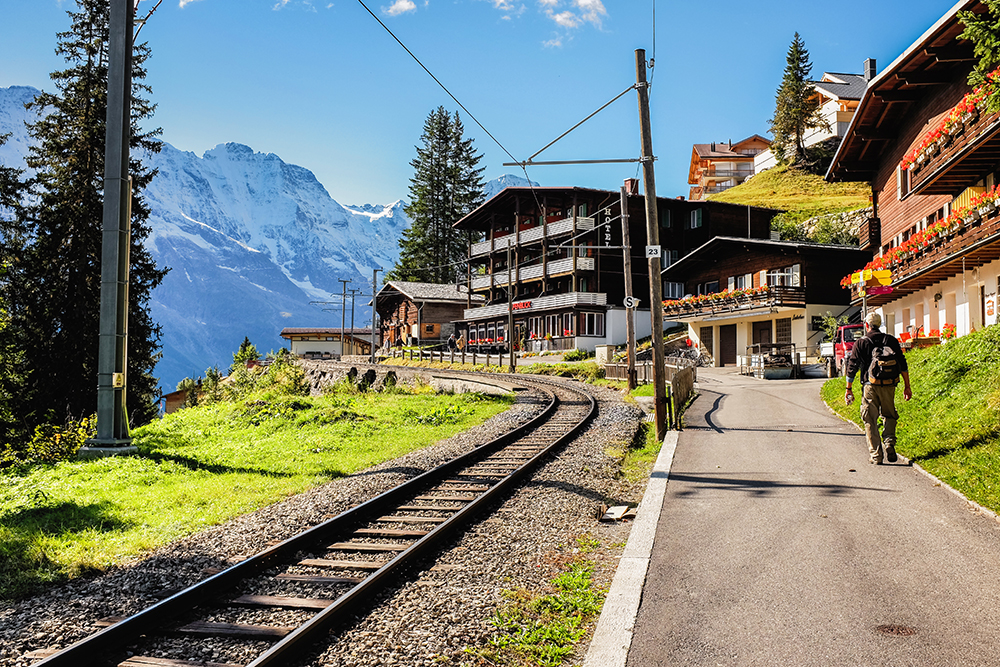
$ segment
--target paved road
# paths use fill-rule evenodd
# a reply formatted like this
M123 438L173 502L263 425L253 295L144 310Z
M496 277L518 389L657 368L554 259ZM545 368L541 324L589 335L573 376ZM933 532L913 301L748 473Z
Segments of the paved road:
M871 666L1000 665L1000 523L973 512L965 502L907 464L872 466L860 431L831 414L818 396L822 380L759 381L721 369L699 369L701 395L691 407L676 449L628 661L629 667L722 665ZM878 627L889 626L914 634L887 634Z

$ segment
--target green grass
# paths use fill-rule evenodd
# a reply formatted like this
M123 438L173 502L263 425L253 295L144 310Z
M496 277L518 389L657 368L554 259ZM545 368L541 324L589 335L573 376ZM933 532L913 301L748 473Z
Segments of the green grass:
M567 565L565 570L550 581L550 590L542 594L521 590L504 592L508 602L496 612L490 622L497 630L490 640L489 648L473 651L492 665L530 665L544 667L555 667L562 664L574 651L574 645L588 634L590 622L600 613L606 592L596 588L592 584L593 564L587 559L579 558ZM597 548L590 536L578 539L582 551L587 552Z
M899 414L897 451L979 504L994 511L1000 511L1000 372L1000 326L994 326L951 341L947 345L907 352L907 357L914 399L903 402L901 385L897 390L896 404ZM837 378L824 383L821 396L838 414L860 425L858 401L847 407L843 399L845 378Z
M117 564L186 535L275 502L329 480L348 475L454 435L508 408L513 399L484 397L478 394L447 395L391 393L367 393L316 397L258 395L233 403L218 403L179 411L134 432L138 456L75 461L0 471L0 598L18 597L38 590L41 586Z
M783 167L774 167L754 176L746 182L709 197L711 201L725 202L773 208L793 212L798 220L826 213L833 213L864 208L870 205L870 188L864 183L826 183L822 177Z

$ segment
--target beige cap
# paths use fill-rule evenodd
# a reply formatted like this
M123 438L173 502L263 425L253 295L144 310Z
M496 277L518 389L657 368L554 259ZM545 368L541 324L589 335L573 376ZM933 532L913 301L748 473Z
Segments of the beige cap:
M882 318L878 312L873 311L868 314L865 321L873 328L879 328L882 323Z

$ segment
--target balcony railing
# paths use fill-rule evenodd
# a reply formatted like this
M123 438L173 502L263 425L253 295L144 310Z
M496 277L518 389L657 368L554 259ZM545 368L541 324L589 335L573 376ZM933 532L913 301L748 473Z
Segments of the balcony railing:
M494 274L476 277L472 278L472 290L478 290L486 289L492 286L507 286L507 271L501 270ZM543 265L539 263L530 266L522 267L512 273L511 278L515 281L527 281L541 279ZM551 277L557 275L571 272L573 268L573 257L546 262L547 276ZM576 257L576 270L581 271L593 271L595 267L595 258L583 257Z
M938 194L951 194L969 184L969 176L965 169L956 169L968 158L975 159L975 153L988 145L992 153L1000 144L1000 114L996 113L986 114L977 111L969 116L963 124L955 126L951 133L942 132L939 138L918 155L916 161L909 167L910 187L909 194L933 195Z
M996 246L1000 241L1000 208L986 205L964 220L958 221L942 233L920 245L892 255L883 267L892 270L893 293L868 298L869 305L880 305L939 281L960 274L965 270L986 263L996 257Z
M664 306L664 317L675 321L696 320L711 316L718 317L728 315L735 317L746 311L755 311L761 308L800 308L806 305L804 287L771 286L759 293L749 294L734 294L720 293L686 301L675 302Z
M718 170L702 172L701 177L703 181L737 179L745 179L753 175L753 169L735 170L723 170Z
M519 313L547 311L585 305L594 305L603 306L607 304L607 295L603 293L575 292L570 292L562 294L550 295L517 301L513 303L515 312ZM467 320L472 320L496 317L508 313L508 303L501 303L464 310L463 318Z
M494 251L505 251L509 242L511 246L522 245L540 240L546 232L549 238L573 232L573 218L567 218L562 220L551 222L544 226L540 225L520 231L517 235L509 234L490 241L489 240L473 244L471 250L471 257L482 256ZM594 217L577 217L576 222L577 233L590 230L595 227Z

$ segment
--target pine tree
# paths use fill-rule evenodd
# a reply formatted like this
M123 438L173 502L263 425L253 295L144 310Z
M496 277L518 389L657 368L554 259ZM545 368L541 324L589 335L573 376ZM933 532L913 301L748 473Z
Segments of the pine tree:
M776 93L776 106L774 116L770 122L770 130L774 138L770 148L780 162L806 166L810 160L804 144L804 137L807 129L818 128L829 129L829 125L821 115L819 101L814 87L808 78L812 69L808 52L800 35L796 32L787 54L786 65L782 82Z
M28 107L44 115L28 127L34 142L26 162L37 174L29 183L30 194L23 218L29 241L24 247L19 280L32 288L18 296L11 322L22 336L26 383L15 408L29 427L47 421L58 423L90 415L96 410L96 399L103 208L104 151L106 120L110 0L77 0L77 12L70 11L71 29L58 34L56 54L63 56L69 68L51 73L57 93L41 93ZM132 179L129 302L126 403L131 424L144 423L156 414L154 399L157 381L152 372L158 357L160 329L148 313L150 294L167 272L158 268L142 242L149 235L148 211L141 194L155 174L144 167L136 153L159 151L158 130L142 130L140 123L151 116L155 107L142 96L151 90L143 83L149 48L145 43L134 48L130 175Z
M399 243L400 257L387 279L437 283L451 283L463 276L470 234L452 229L453 224L483 202L482 168L477 167L482 156L475 151L472 138L464 138L464 128L457 111L453 117L443 106L431 112L425 121L420 145L416 147L417 157L410 163L414 170L410 188L411 203L404 209L413 222L410 228L404 231Z
M18 440L23 430L15 412L12 399L22 390L25 380L22 347L22 338L11 322L12 314L17 304L12 297L25 289L20 277L25 237L21 208L25 185L21 179L23 171L0 164L0 459L5 444ZM10 135L0 135L0 147L2 147Z
M958 15L965 28L959 37L973 41L974 54L980 59L968 77L969 85L975 88L988 84L987 112L1000 111L1000 77L995 76L990 78L991 73L1000 66L1000 0L984 0L989 12L980 14L968 11L960 11Z

